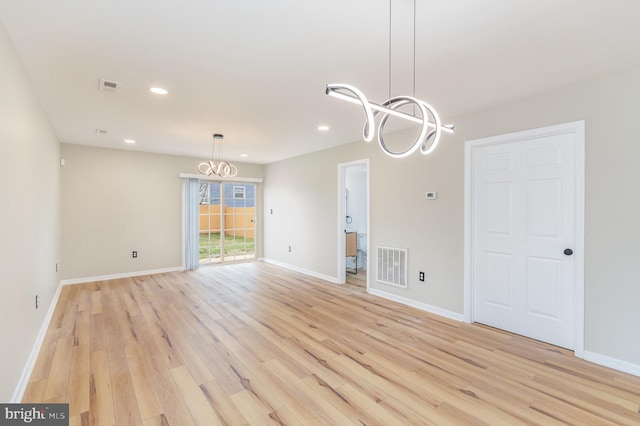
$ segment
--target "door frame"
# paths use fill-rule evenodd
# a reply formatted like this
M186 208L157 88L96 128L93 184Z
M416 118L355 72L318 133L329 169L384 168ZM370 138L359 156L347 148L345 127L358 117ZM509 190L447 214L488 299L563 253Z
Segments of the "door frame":
M472 227L473 207L472 202L473 198L474 184L473 180L474 172L473 168L475 151L479 148L488 146L514 142L561 134L574 134L575 146L575 226L574 273L574 353L576 357L584 358L584 250L585 218L585 120L566 123L501 135L466 141L465 146L464 218L464 321L468 323L474 322L473 302L474 296L473 275L473 231Z
M346 241L345 237L346 221L345 213L346 209L346 168L364 164L366 177L366 210L367 226L366 287L366 291L369 292L370 280L370 243L371 239L370 230L370 177L369 158L338 164L338 196L337 245L337 284L342 285L346 284Z

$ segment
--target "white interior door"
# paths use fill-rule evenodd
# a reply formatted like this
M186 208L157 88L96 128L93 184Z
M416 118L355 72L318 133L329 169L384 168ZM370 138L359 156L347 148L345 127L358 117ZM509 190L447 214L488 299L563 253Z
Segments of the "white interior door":
M575 340L574 319L575 289L576 209L576 133L557 133L501 141L476 147L471 154L471 249L471 275L473 320L485 324L567 348L574 349Z

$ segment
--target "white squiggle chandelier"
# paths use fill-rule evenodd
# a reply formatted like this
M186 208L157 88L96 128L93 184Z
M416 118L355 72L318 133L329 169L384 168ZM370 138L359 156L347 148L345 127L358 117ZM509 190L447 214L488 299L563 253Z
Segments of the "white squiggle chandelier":
M375 117L379 112L384 113L377 126L377 132L379 145L387 155L396 158L401 158L411 155L419 148L422 154L429 155L437 146L442 132L453 133L454 125L442 125L439 117L435 109L425 102L410 96L397 96L389 99L380 104L369 102L363 93L355 87L347 84L327 84L325 94L353 103L362 105L365 112L366 120L363 131L363 139L367 142L372 141L374 136ZM394 152L384 143L383 130L388 119L391 115L411 121L422 125L421 132L413 145L401 152ZM396 109L408 104L414 104L421 112L421 117L403 112Z
M210 176L214 174L220 177L234 177L237 175L238 171L237 167L229 162L224 161L223 162L221 158L216 166L214 160L214 156L215 144L217 140L221 140L225 137L221 134L215 133L217 134L213 134L213 139L212 154L211 159L207 162L200 163L198 167L198 171L203 175ZM220 149L220 157L222 157L221 148Z
M415 0L413 0L413 37L414 41L413 50L413 96L399 96L391 97L391 59L389 59L389 99L379 104L368 101L364 93L352 85L344 84L326 84L326 91L327 95L353 103L361 105L364 109L366 119L363 130L363 137L366 142L373 141L375 130L375 118L378 113L383 113L377 125L378 142L383 151L388 155L395 158L401 158L409 156L419 149L422 154L427 155L433 152L438 145L442 132L453 133L454 125L442 125L440 118L435 109L425 102L415 97ZM415 143L405 150L398 152L392 151L384 142L383 131L388 119L391 115L423 125ZM414 104L414 114L408 114L398 109L409 104ZM389 53L391 53L391 0L389 4ZM420 116L415 115L416 107L420 112Z

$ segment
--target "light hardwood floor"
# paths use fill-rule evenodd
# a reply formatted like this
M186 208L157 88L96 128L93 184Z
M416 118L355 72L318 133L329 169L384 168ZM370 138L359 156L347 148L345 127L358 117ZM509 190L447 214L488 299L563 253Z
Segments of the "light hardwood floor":
M367 271L362 269L358 269L356 274L348 273L345 274L346 278L346 283L345 283L348 287L357 288L361 289L362 291L366 291Z
M481 424L496 425L537 424L615 425L640 424L640 378L578 360L569 351L485 327L455 322L344 287L340 287L262 263L249 263L64 287L23 401L28 402L70 402L71 425L263 425L270 424L321 425Z

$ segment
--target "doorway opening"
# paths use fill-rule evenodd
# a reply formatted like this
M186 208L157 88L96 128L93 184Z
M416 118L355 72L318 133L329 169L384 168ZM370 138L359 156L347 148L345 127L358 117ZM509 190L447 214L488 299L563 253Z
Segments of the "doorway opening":
M207 265L249 260L255 260L256 254L256 185L245 183L200 182L199 225L199 257L200 265Z
M369 240L370 219L369 210L369 159L338 164L339 197L338 202L338 268L337 275L339 284L344 284L368 290Z

